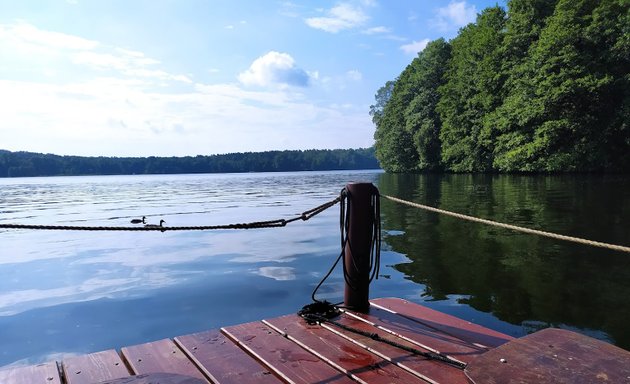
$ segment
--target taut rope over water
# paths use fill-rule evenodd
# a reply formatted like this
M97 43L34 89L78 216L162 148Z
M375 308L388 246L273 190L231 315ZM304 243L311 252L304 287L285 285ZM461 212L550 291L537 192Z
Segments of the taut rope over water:
M575 237L557 234L555 233L528 228L518 226L494 221L470 216L433 207L412 202L386 195L380 195L383 197L391 201L417 208L433 212L447 215L461 219L516 231L530 234L534 234L560 240L568 241L622 252L630 253L630 247L623 246L601 242Z
M342 198L338 197L337 198L304 212L298 216L288 219L280 219L265 221L260 221L245 223L239 223L218 225L196 226L176 226L172 227L157 225L149 225L140 227L136 226L130 227L104 226L78 226L56 225L40 225L18 224L0 224L0 229L23 229L46 230L68 230L91 231L161 231L159 232L174 231L203 230L236 229L253 229L266 228L283 227L292 222L300 220L306 221L329 208L340 202Z
M52 225L15 224L0 224L0 229L60 230L91 231L158 231L162 232L171 231L200 230L241 229L249 229L283 227L292 222L300 220L305 221L342 201L345 197L343 190L341 196L319 206L304 212L300 215L289 219L281 219L243 223L237 223L218 225L194 226L157 226L153 227L139 226L126 227L120 226L86 226ZM513 225L475 217L416 203L387 195L379 195L384 198L394 202L425 210L450 216L465 220L526 233L538 235L559 240L568 241L621 252L630 253L630 247L596 241ZM341 225L342 233L342 245L345 245L344 232L344 224L342 221ZM374 249L380 248L380 235L374 244ZM378 210L378 196L373 204L374 208ZM379 226L375 231L380 229L380 220L374 223ZM342 216L346 205L342 204ZM375 270L372 277L379 272Z

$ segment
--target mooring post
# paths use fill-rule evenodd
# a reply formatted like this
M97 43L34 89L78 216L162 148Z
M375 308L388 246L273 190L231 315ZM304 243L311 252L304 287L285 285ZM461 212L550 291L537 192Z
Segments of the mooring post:
M367 312L369 304L370 263L374 225L374 211L372 203L373 196L379 192L372 183L351 183L346 186L347 198L348 231L344 252L344 260L346 275L344 305L358 311Z

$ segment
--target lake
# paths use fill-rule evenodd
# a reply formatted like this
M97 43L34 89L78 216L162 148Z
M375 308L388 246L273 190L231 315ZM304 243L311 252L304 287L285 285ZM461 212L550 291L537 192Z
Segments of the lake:
M31 364L72 355L131 345L295 312L310 301L311 292L340 253L338 205L305 222L296 221L283 228L168 232L112 232L0 230L0 364ZM503 175L391 175L375 171L65 177L0 179L0 223L108 226L130 226L130 219L146 216L150 224L165 220L167 226L213 225L290 218L336 197L349 181L370 181L379 187L381 193L457 212L518 225L623 245L630 246L630 177L615 175L525 176ZM383 242L380 278L371 285L370 297L401 297L517 337L550 326L574 330L630 349L630 255L491 227L420 210L381 199ZM320 290L318 297L336 301L343 298L343 278L338 269Z

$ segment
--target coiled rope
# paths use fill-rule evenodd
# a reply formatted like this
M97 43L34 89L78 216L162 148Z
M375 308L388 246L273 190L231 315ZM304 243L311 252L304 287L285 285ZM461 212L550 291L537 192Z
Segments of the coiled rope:
M464 220L480 223L530 234L534 234L550 238L578 243L606 249L629 253L630 253L630 247L617 245L603 242L594 241L582 238L563 235L550 232L533 229L489 220L466 215L425 205L420 204L381 194L381 196L391 201L417 208L458 218Z
M66 230L89 231L173 231L208 230L235 229L251 229L268 228L283 227L292 222L300 220L305 221L333 206L341 201L341 196L304 212L298 216L288 219L280 219L265 221L260 221L245 223L239 223L218 225L196 226L159 226L155 225L142 227L136 226L117 227L115 226L77 226L55 225L6 224L0 224L0 229L23 229L46 230Z

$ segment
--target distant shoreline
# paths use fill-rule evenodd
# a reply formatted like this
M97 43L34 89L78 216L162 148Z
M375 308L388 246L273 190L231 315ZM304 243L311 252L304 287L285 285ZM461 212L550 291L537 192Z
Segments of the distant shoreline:
M294 150L236 153L218 155L174 157L108 157L64 156L29 152L0 150L0 178L51 176L77 176L167 174L234 173L264 172L319 171L381 169L374 153L374 148L360 148L358 149L309 150Z

